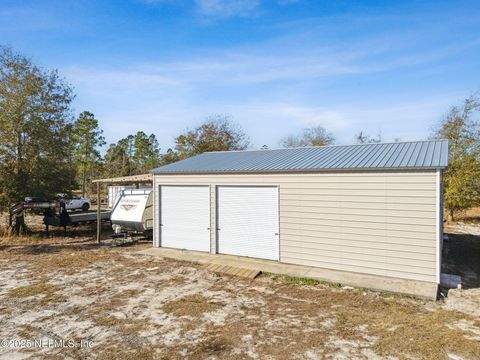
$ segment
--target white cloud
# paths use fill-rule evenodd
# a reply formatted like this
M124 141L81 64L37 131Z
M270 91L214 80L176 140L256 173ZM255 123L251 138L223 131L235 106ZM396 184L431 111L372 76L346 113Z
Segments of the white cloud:
M279 139L290 133L296 133L302 128L315 125L322 125L334 134L340 144L351 143L356 132L363 130L375 136L380 129L387 141L399 137L404 140L419 139L427 137L432 126L449 104L455 103L462 94L449 94L448 96L406 101L399 103L397 99L379 102L375 99L365 100L361 102L339 101L329 104L319 99L318 103L307 102L301 93L299 97L292 97L290 91L282 92L269 99L267 94L252 87L252 96L246 97L233 85L233 93L225 97L205 96L204 92L212 91L208 86L219 86L219 96L226 87L206 81L191 82L188 76L179 76L174 73L170 79L154 73L150 73L143 67L125 70L105 71L98 69L86 69L76 67L62 71L75 86L78 97L75 106L78 111L87 110L93 111L100 120L108 142L113 142L126 135L141 130L155 133L164 149L173 146L173 139L181 131L188 127L193 127L212 113L229 114L250 134L253 147L257 148L265 144L272 148L277 147ZM204 68L181 65L181 69Z
M162 60L131 64L118 69L102 68L70 67L61 71L77 87L79 110L92 110L104 124L108 141L112 141L141 129L147 132L155 132L164 148L172 145L173 138L180 131L197 123L212 113L227 113L240 123L251 136L255 148L264 144L275 147L279 138L307 126L323 125L337 137L339 143L351 143L356 132L364 130L374 136L380 128L388 141L398 136L404 140L426 138L432 124L450 104L457 100L453 95L440 99L438 93L429 93L431 102L409 96L405 90L387 86L385 93L367 88L369 95L363 96L357 92L358 97L348 97L338 88L337 77L348 88L348 76L400 69L412 65L433 64L423 71L435 70L435 61L467 48L477 46L478 42L465 40L451 45L446 43L439 47L417 46L425 42L420 31L413 38L399 34L381 34L333 44L325 43L322 31L309 26L304 29L282 29L282 36L261 42L252 42L247 46L224 47L220 50L191 49L187 57L178 56L174 62ZM234 16L246 12L258 10L258 1L195 0L203 14L215 16ZM332 83L335 89L327 88Z
M312 126L320 125L337 135L352 128L352 121L347 115L337 109L317 106L311 106L298 103L269 102L261 103L257 103L253 102L239 105L224 106L224 112L232 115L234 119L243 125L247 133L251 134L252 140L254 147L259 147L266 143L271 148L278 147L278 141L286 135L298 133L300 129ZM345 139L338 139L342 141Z
M71 66L64 69L62 72L68 79L73 80L76 84L80 84L87 87L93 91L97 88L103 92L115 92L119 90L124 90L137 91L135 90L147 91L152 88L157 88L166 87L170 88L181 85L178 80L156 73L147 73L138 68L132 68L113 70L115 69L103 69L99 68L95 69L78 66Z

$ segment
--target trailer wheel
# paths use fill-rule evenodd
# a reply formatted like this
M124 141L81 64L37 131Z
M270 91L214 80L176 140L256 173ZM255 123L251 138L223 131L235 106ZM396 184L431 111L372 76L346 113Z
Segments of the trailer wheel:
M88 211L90 207L91 206L87 203L84 203L82 206L82 210L84 211Z

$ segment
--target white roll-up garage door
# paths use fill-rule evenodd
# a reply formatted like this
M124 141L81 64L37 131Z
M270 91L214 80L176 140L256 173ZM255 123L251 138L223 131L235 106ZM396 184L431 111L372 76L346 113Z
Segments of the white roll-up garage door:
M210 188L207 186L160 186L160 239L162 247L167 247L200 251L210 251Z
M275 260L279 260L279 240L278 187L232 186L218 186L217 191L217 237L218 253L237 255Z

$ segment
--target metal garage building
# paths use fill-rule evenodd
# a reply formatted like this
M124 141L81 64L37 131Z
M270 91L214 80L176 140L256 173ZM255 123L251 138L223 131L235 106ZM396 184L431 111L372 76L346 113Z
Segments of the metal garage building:
M155 212L154 217L154 246L252 257L308 266L433 283L439 283L441 259L442 225L442 171L448 164L448 142L444 140L426 141L248 151L212 152L154 169Z

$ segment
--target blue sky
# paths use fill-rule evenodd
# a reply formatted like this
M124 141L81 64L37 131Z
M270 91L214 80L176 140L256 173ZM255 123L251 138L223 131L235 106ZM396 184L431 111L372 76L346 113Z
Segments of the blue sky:
M108 144L139 130L155 133L163 150L172 146L174 137L182 130L193 127L212 114L229 114L250 136L253 149L263 146L277 147L279 138L308 126L321 124L334 134L340 144L352 143L356 132L364 130L374 136L380 130L385 141L396 139L409 140L425 138L450 107L480 88L480 1L413 1L231 0L129 0L37 1L0 0L0 44L9 45L43 67L56 68L74 86L77 97L74 103L74 111L90 110L100 119Z

